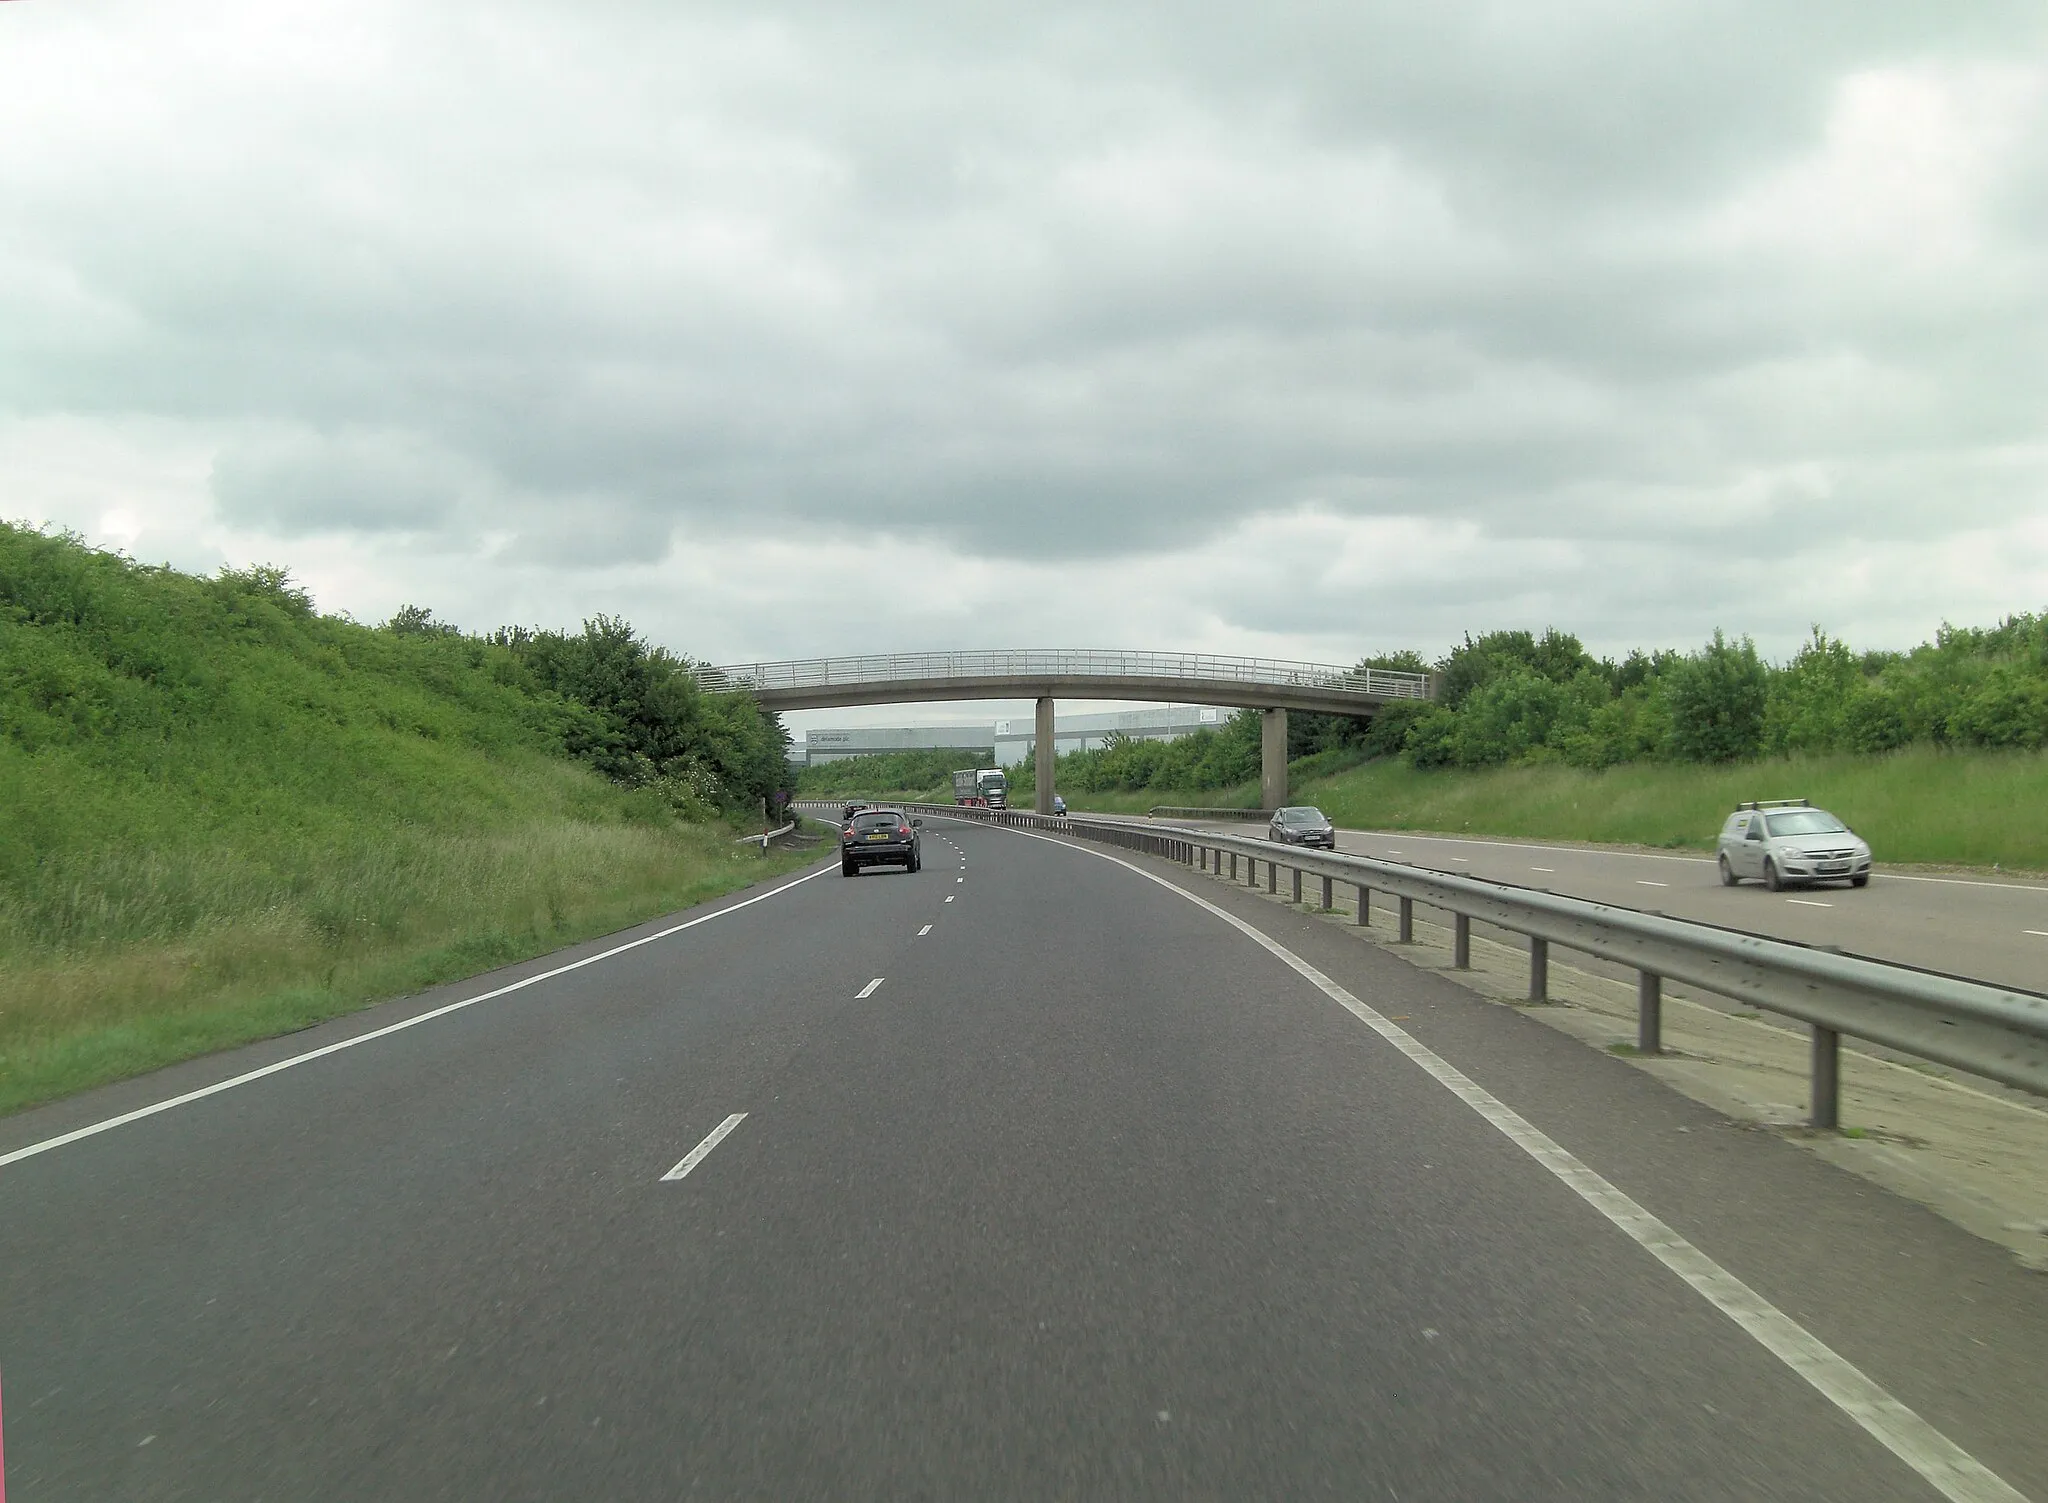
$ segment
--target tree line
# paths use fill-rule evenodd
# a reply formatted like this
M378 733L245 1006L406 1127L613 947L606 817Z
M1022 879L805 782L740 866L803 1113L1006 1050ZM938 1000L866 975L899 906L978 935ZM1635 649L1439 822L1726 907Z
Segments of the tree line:
M619 784L650 790L683 819L751 813L760 801L775 801L787 793L789 736L777 715L763 711L745 692L708 692L699 685L692 660L650 643L622 618L599 614L575 632L517 625L471 637L422 606L404 605L379 630L421 643L443 643L463 661L533 695L547 733L567 753Z
M1437 679L1436 699L1389 703L1374 719L1295 713L1289 716L1289 758L1319 761L1296 776L1394 755L1424 769L1479 768L1554 762L1591 769L1633 762L1723 763L1790 753L1880 753L1909 745L2035 750L2048 744L2048 615L2017 614L1990 628L1944 626L1933 640L1902 652L1857 652L1817 627L1789 661L1777 665L1762 658L1749 638L1731 639L1721 632L1694 651L1633 652L1620 661L1596 658L1569 632L1511 630L1470 636L1434 662L1411 650L1367 658L1357 666L1433 673ZM1061 786L1079 791L1222 788L1256 779L1261 761L1258 714L1244 710L1221 727L1164 743L1113 736L1105 747L1062 756L1056 774ZM1031 763L1015 779L1028 784Z

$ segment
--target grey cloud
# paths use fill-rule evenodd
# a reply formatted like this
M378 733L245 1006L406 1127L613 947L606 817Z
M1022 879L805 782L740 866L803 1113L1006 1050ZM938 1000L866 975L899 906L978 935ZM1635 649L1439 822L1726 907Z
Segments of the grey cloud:
M289 538L324 532L430 532L446 522L466 494L476 492L479 480L463 462L407 435L353 433L335 436L297 433L242 442L223 450L212 469L211 490L221 516L235 523Z
M110 98L38 123L55 172L28 159L0 101L0 186L21 229L1 250L0 413L151 414L255 434L220 454L213 489L223 519L289 536L470 528L499 564L580 569L667 558L673 536L918 539L1007 560L1167 555L1294 509L1465 522L1508 544L1607 542L1638 549L1557 598L1624 616L1737 585L1770 531L1911 541L1968 515L2009 521L2039 504L2048 278L2038 247L2048 161L2035 130L1987 192L1981 244L1945 274L1802 255L1722 228L1728 205L1822 151L1843 80L1868 69L2003 65L2048 55L2039 4L1664 5L1043 6L997 13L934 5L673 7L607 0L571 11L516 3L372 12L374 67L345 49L288 51L270 72L159 66L156 8L109 3L92 32L110 81L155 93L134 117ZM1483 574L1398 597L1418 618L1491 609L1504 585ZM66 68L62 18L34 15L0 76ZM212 0L196 24L236 36L239 0ZM182 135L151 133L152 110L181 106ZM345 6L307 12L313 39Z

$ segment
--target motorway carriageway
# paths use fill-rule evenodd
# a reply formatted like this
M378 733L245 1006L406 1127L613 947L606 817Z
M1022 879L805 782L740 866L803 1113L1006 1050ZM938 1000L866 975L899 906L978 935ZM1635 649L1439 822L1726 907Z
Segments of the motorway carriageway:
M928 817L922 874L817 872L490 976L0 1121L0 1364L9 1499L1229 1498L1883 1500L2048 1498L2048 1305L2040 1278L1930 1213L1668 1091L1644 1074L1314 919L1160 862L1001 828Z
M1813 945L1833 945L1847 952L2033 991L2048 989L2048 882L1887 871L1880 865L1864 890L1838 882L1771 893L1755 880L1724 888L1712 857L1485 839L1343 829L1337 833L1341 852L1463 874ZM1265 824L1244 821L1186 822L1190 827L1265 839ZM1152 827L1179 821L1132 821Z

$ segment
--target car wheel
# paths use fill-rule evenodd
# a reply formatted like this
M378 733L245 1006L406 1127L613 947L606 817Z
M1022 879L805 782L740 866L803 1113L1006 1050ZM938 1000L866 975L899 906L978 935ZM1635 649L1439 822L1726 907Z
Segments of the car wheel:
M842 861L842 876L849 878L857 876L859 868L857 864L849 861Z
M1851 877L1850 884L1853 888L1862 888L1867 887L1870 879L1868 874Z
M1771 859L1767 858L1763 869L1764 882L1768 889L1774 892L1783 890L1785 884L1775 864Z
M1718 857L1719 874L1722 885L1731 887L1737 885L1740 879L1736 875L1725 853Z
M908 869L910 873L915 874L921 870L921 856L914 853L911 858L908 865Z

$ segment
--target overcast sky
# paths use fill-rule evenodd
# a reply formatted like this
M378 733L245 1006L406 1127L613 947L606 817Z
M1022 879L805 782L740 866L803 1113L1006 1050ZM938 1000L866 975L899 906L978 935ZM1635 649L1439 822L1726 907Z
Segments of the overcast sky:
M376 621L411 601L472 629L618 612L673 648L713 661L949 646L1130 646L1346 660L1402 645L1439 653L1465 630L1559 624L1601 652L1696 643L1719 625L1783 656L1815 621L1863 646L1908 646L1938 626L2048 607L2048 4L1858 1L1180 5L706 4L620 0L14 0L0 14L0 511L185 568L283 561L329 609Z

